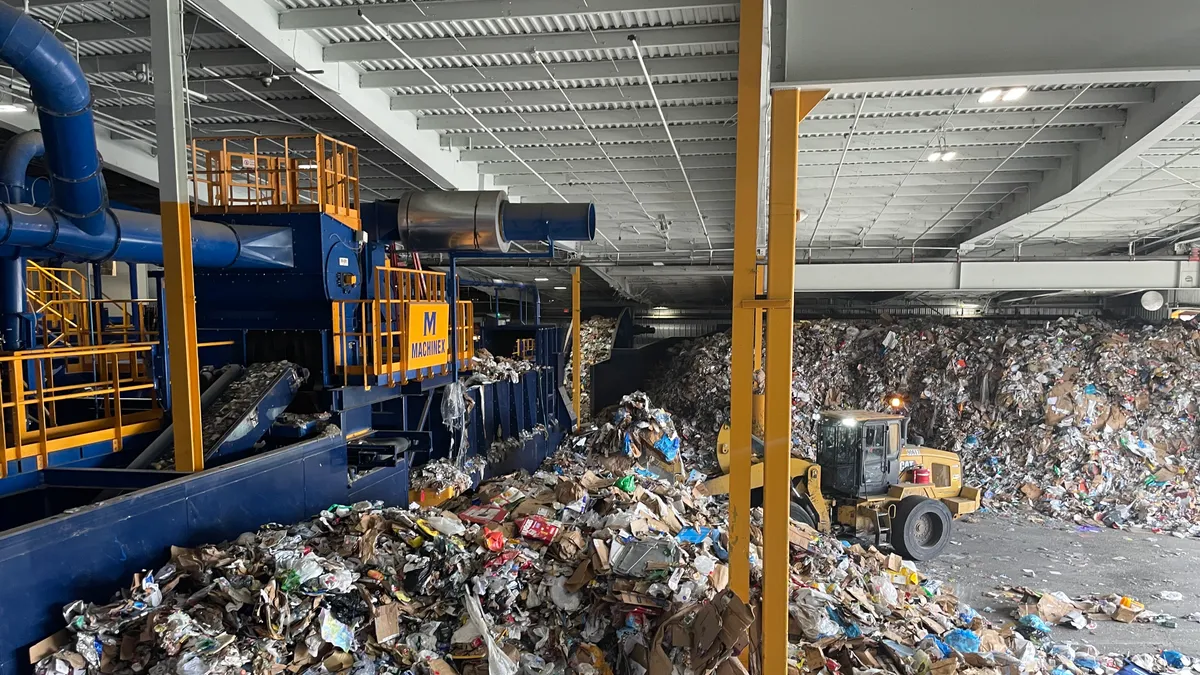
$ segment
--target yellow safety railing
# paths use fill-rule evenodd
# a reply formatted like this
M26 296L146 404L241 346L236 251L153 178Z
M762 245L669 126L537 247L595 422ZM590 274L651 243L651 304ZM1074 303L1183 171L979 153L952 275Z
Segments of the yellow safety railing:
M344 384L349 384L349 375L363 375L366 388L375 377L386 377L389 386L409 382L408 372L433 367L440 374L450 371L448 352L445 361L433 366L423 366L410 355L411 340L410 327L416 325L424 335L423 317L449 311L446 289L447 278L444 273L390 267L386 265L376 268L373 299L337 302L333 303L334 362L343 374ZM457 348L460 360L468 360L474 356L473 309L470 302L461 301L457 303ZM450 335L443 336L448 351Z
M457 304L456 319L456 332L458 359L461 364L470 362L475 353L473 327L474 320L473 315L473 302L459 300Z
M112 346L23 351L0 357L0 447L5 452L0 467L0 478L7 474L8 462L37 457L38 468L47 467L50 452L111 440L114 452L121 449L124 437L158 429L163 414L153 394L152 345L118 345ZM55 382L55 374L59 366L71 362L79 363L85 360L91 364L89 377L72 376L69 383ZM88 406L94 418L83 422L60 423L64 406L74 407L77 420L80 406ZM140 399L137 411L125 410L131 398Z
M191 177L195 196L207 196L207 203L196 202L195 210L198 214L322 212L357 230L360 226L359 171L357 147L320 134L278 136L236 136L196 138L190 143Z
M72 268L56 268L44 267L32 261L27 261L26 270L26 298L29 311L43 316L42 327L56 334L85 329L85 318L72 312L80 306L61 304L69 301L83 299L86 286L86 279L82 273Z
M516 340L513 355L513 359L528 361L534 361L536 350L536 340L533 338L521 338Z
M150 328L157 304L154 300L71 299L46 302L39 318L40 333L43 337L45 348L66 347L80 347L115 344L127 344L151 342L158 339L158 331Z

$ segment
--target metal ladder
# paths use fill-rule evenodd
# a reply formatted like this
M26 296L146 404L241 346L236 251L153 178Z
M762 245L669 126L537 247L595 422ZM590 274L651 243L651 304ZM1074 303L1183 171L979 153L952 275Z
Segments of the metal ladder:
M885 507L883 510L875 509L875 545L877 549L885 543L890 543L890 539L892 530L892 517L889 509Z

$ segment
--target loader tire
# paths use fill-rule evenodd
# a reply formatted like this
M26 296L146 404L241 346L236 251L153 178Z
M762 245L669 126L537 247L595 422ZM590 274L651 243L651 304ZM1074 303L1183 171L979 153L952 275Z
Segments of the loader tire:
M940 554L950 541L952 518L948 507L941 501L922 496L910 496L901 500L896 510L891 533L892 548L904 558L920 562L929 560Z

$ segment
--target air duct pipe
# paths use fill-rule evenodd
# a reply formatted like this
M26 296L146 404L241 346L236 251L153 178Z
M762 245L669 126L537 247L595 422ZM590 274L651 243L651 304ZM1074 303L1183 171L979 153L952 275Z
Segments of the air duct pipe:
M26 294L26 262L19 249L5 248L4 252L0 254L0 349L14 351L28 347L22 339L21 315L25 312ZM19 204L32 202L32 195L25 189L28 164L45 152L41 134L34 129L17 135L9 140L0 154L0 204Z
M36 106L45 144L46 163L50 176L52 201L59 213L73 221L84 235L101 236L108 224L106 213L108 200L95 139L91 92L83 72L69 51L53 34L34 19L10 5L0 3L0 59L9 64L29 82L33 101Z
M159 265L163 263L161 220L156 214L110 209L103 214L103 228L95 235L89 235L69 220L51 210L28 213L19 212L6 205L0 205L0 246L20 247L25 258L49 258L62 257L70 260L93 262L111 260ZM244 226L197 220L192 222L192 240L194 265L206 268L284 268L292 266L292 229L285 227Z
M567 241L593 241L595 234L595 209L591 203L567 204L510 204L504 191L413 191L396 200L375 203L365 222L373 229L372 236L381 241L400 241L410 250L429 252L507 252L512 242Z
M42 134L36 130L29 130L12 137L5 145L0 155L0 202L11 204L33 203L33 194L26 189L26 179L29 165L35 158L43 156L45 149Z

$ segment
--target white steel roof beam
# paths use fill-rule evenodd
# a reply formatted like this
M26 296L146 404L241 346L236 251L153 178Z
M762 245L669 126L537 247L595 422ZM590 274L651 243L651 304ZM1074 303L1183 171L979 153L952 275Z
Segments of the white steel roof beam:
M223 49L201 49L189 50L187 65L188 69L232 67L262 67L265 71L269 64L264 58L252 49L239 47ZM94 56L83 56L78 60L85 74L130 72L144 64L149 68L150 58L149 52L143 53Z
M533 148L520 148L517 154L529 162L550 161L565 161L601 159L603 155L594 144L589 146L576 146ZM671 157L672 153L669 144L659 142L631 144L605 144L604 148L608 156L615 159L653 157ZM734 154L736 146L734 141L718 141L716 142L697 142L677 143L682 155L715 155ZM494 163L510 160L512 155L501 149L480 149L478 150L463 150L462 159L483 162L483 166L490 166Z
M520 108L536 106L555 106L569 111L556 87L542 90L517 90L486 92L464 92L454 94L459 101L473 110L489 108ZM633 103L652 104L648 88L643 83L625 86L588 86L567 88L572 100L576 105ZM662 100L669 101L684 99L727 99L737 96L737 85L735 81L714 81L677 84L661 84L655 86ZM451 114L461 113L449 97L440 93L428 94L404 94L391 97L392 110L443 110Z
M189 116L193 118L208 118L242 116L258 119L282 118L279 112L256 102L206 102L192 101L188 107ZM325 103L317 99L287 100L272 101L272 105L291 115L302 117L315 115L329 117L338 116ZM155 107L147 105L104 105L96 108L115 118L128 121L151 120L155 119Z
M1059 260L1049 261L1032 260L1028 261L987 261L813 264L797 265L795 283L796 292L831 291L986 291L1028 290L1115 291L1196 287L1195 263L1173 260Z
M1029 221L1032 215L1061 209L1063 215L1079 208L1070 204L1094 192L1142 153L1183 124L1200 114L1200 83L1182 82L1161 85L1154 102L1131 107L1128 112L1128 121L1121 130L1114 130L1100 143L1082 145L1075 156L1064 161L1060 169L1047 173L1044 180L1031 187L1028 199L1015 200L990 218L982 220L966 231L953 243L974 246L1001 235L1007 230Z
M629 49L628 36L635 35L643 46L665 48L689 45L738 42L738 23L726 23L617 30L596 30L589 32L563 32L452 38L431 38L404 40L405 51L414 59L460 57L466 55L486 55L519 54L534 52L571 52L583 49ZM334 44L325 48L324 57L328 62L351 61L391 60L397 59L396 51L384 40L369 40Z
M939 116L859 120L860 129L852 140L852 148L924 146L945 120ZM1024 114L1004 113L999 116L975 117L965 120L971 124L971 131L963 132L950 131L945 134L948 145L959 139L959 132L982 143L989 134L999 140L994 143L1017 145L1029 138L1028 128L1037 128L1054 113L1039 112ZM1114 125L1124 123L1125 112L1117 109L1067 111L1036 137L1047 141L1068 139L1095 140L1102 137L1102 131L1091 126L1057 126L1066 124L1087 125ZM806 120L801 134L800 149L842 149L852 120ZM591 142L586 130L506 131L496 132L504 143L516 146ZM595 130L601 143L640 141L665 141L666 137L661 127L646 126ZM677 141L724 139L734 139L735 126L731 124L697 123L682 126L673 132ZM455 147L490 147L496 143L487 133L450 131L443 134L444 142ZM963 128L952 117L950 128ZM1001 124L1011 129L989 130Z
M580 115L588 126L620 124L661 124L657 113L653 107L616 110L580 110L578 117L574 112L477 114L476 118L489 128L581 126ZM724 122L734 119L737 109L735 105L685 105L663 107L668 123L676 124L691 122ZM421 129L456 130L479 128L477 123L465 114L440 114L421 117L418 124Z
M537 64L531 65L447 68L433 68L429 70L442 85L475 85L481 82L493 84L506 83L549 82L544 69ZM737 73L737 55L720 55L661 57L648 60L652 77L685 76L715 73ZM562 62L546 64L557 80L642 77L641 70L635 58L611 60ZM369 71L361 75L360 84L366 88L414 87L430 86L429 79L415 69Z
M1194 27L1200 24L1200 4L1190 0L1057 0L1049 6L1044 0L1009 0L1002 2L947 0L912 0L901 3L885 0L786 0L785 84L831 86L834 92L855 91L1075 83L1194 81L1200 61L1200 44L1195 40ZM853 34L855 46L852 59L847 57L844 38Z
M460 161L455 151L442 147L435 132L419 130L411 113L391 110L388 95L384 92L360 87L358 71L346 63L328 64L322 60L323 44L307 32L280 27L280 13L265 0L191 0L197 9L234 33L284 71L320 72L299 79L313 94L394 153L439 187L446 189L477 189L491 187L483 183L474 163Z
M1117 125L1125 122L1125 111L1115 108L1103 109L1069 109L1054 117L1055 111L981 113L977 114L956 114L951 117L949 112L911 117L879 117L859 119L855 125L853 118L805 119L805 135L846 135L854 125L855 135L877 133L887 134L933 132L945 126L946 130L1038 127L1048 124L1052 126L1093 125ZM579 126L579 120L575 115L565 113L477 114L479 121L492 129ZM666 106L668 122L674 124L690 122L720 122L734 118L736 106L730 105ZM640 109L582 111L588 125L649 124L649 111ZM420 128L464 130L476 128L476 123L465 115L429 115L421 118Z
M81 43L120 40L150 37L150 19L123 19L118 22L112 21L92 21L61 24L59 28L62 32ZM184 31L186 36L219 34L223 32L221 28L193 13L187 12L184 17Z
M736 0L475 0L462 0L457 2L439 3L399 3L290 10L281 16L279 24L282 29L308 29L342 27L366 25L359 11L374 23L382 25L418 24L433 22L475 20L479 21L589 14L608 12L644 12L731 7L739 5Z

